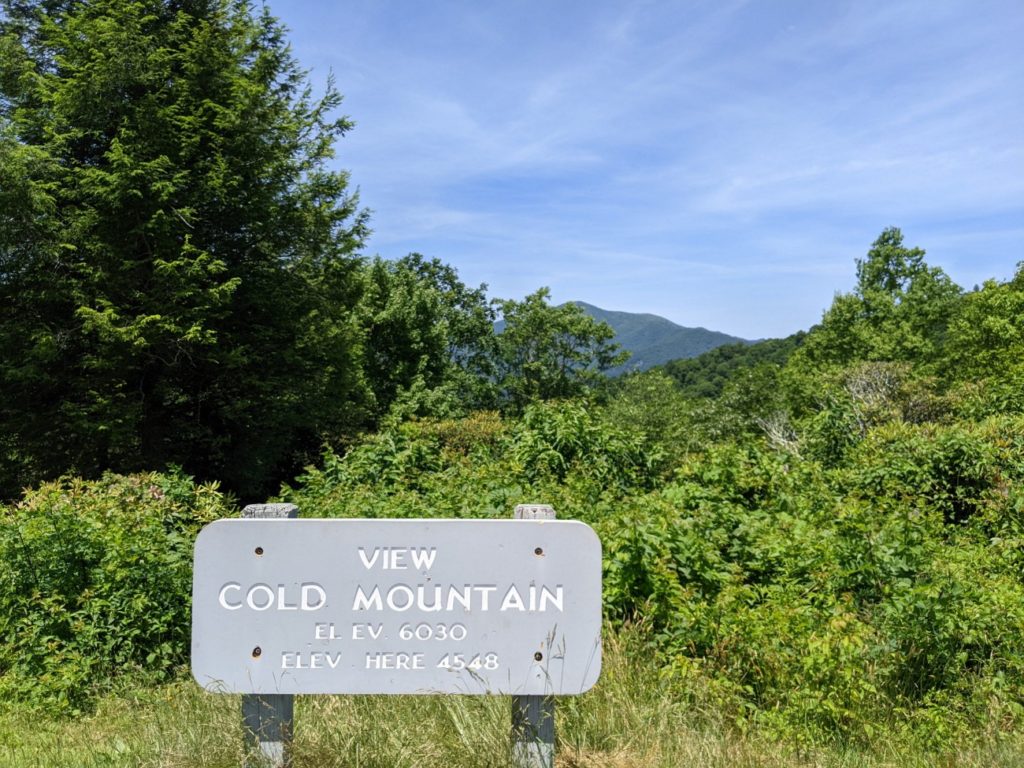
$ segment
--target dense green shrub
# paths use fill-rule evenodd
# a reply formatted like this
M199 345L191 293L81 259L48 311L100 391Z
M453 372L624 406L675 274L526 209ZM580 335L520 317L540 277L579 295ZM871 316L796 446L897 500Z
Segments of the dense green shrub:
M199 528L207 522L232 514L227 501L213 486L197 486L180 474L144 474L129 476L106 475L99 481L66 480L43 485L3 512L0 529L0 694L5 699L26 700L72 710L80 706L106 681L120 673L142 670L159 680L187 660L189 646L192 545Z
M285 486L281 497L300 506L303 515L331 517L510 517L516 504L537 501L560 504L559 513L591 520L592 513L587 510L603 498L616 498L651 486L658 473L660 453L647 449L639 433L615 426L585 402L569 401L532 405L519 421L503 421L496 413L482 412L460 419L411 421L394 425L366 439L343 456L327 451L320 467L309 467L293 486Z
M1024 587L1022 569L1024 423L1006 418L977 424L913 425L897 420L870 428L834 468L751 443L719 445L692 455L678 468L674 481L613 511L596 523L605 547L605 601L610 618L651 623L668 670L723 693L722 704L744 722L754 720L790 738L814 741L831 738L868 739L880 729L909 729L915 737L935 744L983 724L996 713L1005 727L1020 720L1024 698Z
M368 437L342 456L329 450L323 455L321 467L308 467L295 484L282 489L281 498L299 505L303 517L394 517L401 518L510 516L514 505L521 502L525 491L509 478L504 449L509 439L507 426L495 412L481 412L462 419L446 420L417 420L394 425Z
M511 448L516 466L527 478L551 477L563 482L571 473L592 480L602 488L625 491L647 486L653 478L660 456L655 452L647 450L640 436L599 417L584 402L571 402L536 404L527 409L512 434Z
M920 427L890 425L873 431L852 457L849 477L854 487L877 504L899 503L902 507L937 510L948 523L963 523L978 510L988 494L999 485L1003 477L998 459L998 446L992 435L978 426ZM1021 426L1008 424L1004 426L1019 433Z

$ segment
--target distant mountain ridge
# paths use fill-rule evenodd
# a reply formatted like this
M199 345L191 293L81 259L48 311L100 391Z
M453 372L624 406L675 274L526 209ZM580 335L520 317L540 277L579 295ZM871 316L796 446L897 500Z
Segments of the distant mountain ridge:
M627 371L644 370L674 360L696 357L710 350L728 344L753 343L744 339L701 327L693 328L681 326L657 315L606 310L577 300L575 304L597 320L606 322L616 333L614 341L631 352L631 356L625 365L609 371L610 375L618 375Z

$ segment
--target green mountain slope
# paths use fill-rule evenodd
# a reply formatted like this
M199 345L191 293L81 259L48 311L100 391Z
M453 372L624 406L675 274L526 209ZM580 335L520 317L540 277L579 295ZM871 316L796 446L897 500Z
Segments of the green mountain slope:
M768 339L753 343L743 343L723 345L694 358L671 360L662 369L676 380L684 394L690 397L716 397L720 395L725 384L738 373L764 363L782 367L794 351L802 345L807 333L801 331L782 339Z
M596 319L608 323L616 332L615 342L631 352L630 360L622 367L609 371L612 375L635 370L645 370L672 360L695 357L725 344L751 343L737 337L703 328L683 327L657 315L606 310L583 302L574 302Z

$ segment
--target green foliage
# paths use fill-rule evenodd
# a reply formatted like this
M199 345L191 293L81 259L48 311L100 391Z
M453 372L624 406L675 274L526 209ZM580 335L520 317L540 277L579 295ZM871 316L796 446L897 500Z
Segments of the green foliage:
M692 429L699 445L726 440L743 440L769 432L779 431L779 436L784 443L791 440L783 391L779 385L779 370L768 362L755 367L740 369L724 387L720 396L713 400L701 399L694 409L692 417Z
M958 382L983 382L997 393L999 400L996 411L1011 409L1019 411L1021 406L1020 394L1021 362L1024 357L1024 261L1013 280L1003 283L988 280L980 289L965 295L951 321L946 342L942 373L947 380ZM1019 394L1014 404L1012 395L1014 389Z
M494 337L494 313L485 296L486 285L472 290L459 281L456 270L436 259L428 260L418 254L392 262L376 258L365 271L366 287L359 307L360 325L364 330L364 370L375 397L377 411L384 414L395 405L400 416L445 416L488 405L494 401L489 381L493 375Z
M816 740L829 733L867 740L880 728L911 727L918 737L936 744L987 720L993 702L1012 723L1020 717L1024 639L1020 633L1024 588L1016 558L1006 558L1019 539L1020 502L1006 497L1006 484L1021 478L1021 422L1003 422L974 430L906 426L872 428L852 456L852 466L824 472L813 463L743 447L715 448L685 463L674 482L599 524L606 552L605 597L612 617L643 616L652 621L671 664L687 675L695 668L715 681L740 716L794 737Z
M604 410L606 416L613 424L626 425L639 434L650 451L664 456L667 465L695 446L695 431L692 426L695 407L682 393L673 379L659 369L639 373L627 374L616 379Z
M508 423L492 412L480 412L455 420L415 420L387 427L341 456L329 451L323 458L322 467L309 467L293 487L286 486L281 497L299 505L305 515L333 517L509 517L515 505L536 498L562 503L565 514L591 520L594 514L587 507L602 500L616 499L652 485L660 470L660 454L647 450L640 435L611 424L584 401L532 405L520 420Z
M683 394L692 398L704 397L713 398L719 396L728 382L746 370L766 364L777 366L784 365L792 353L801 346L807 334L800 331L783 339L769 339L750 344L740 343L723 345L693 358L673 360L662 366L663 370L677 382Z
M958 426L942 428L893 426L872 431L853 457L849 471L852 484L878 505L894 502L902 506L923 508L940 513L947 523L963 523L976 513L987 497L1002 481L1001 467L996 459L997 449L991 435L982 430Z
M508 427L496 413L480 412L464 418L451 420L415 420L387 426L341 455L329 450L325 453L320 466L307 468L294 485L282 488L282 499L298 504L305 517L507 517L516 503L521 503L525 489L508 477L504 449L509 440Z
M0 493L10 496L26 481L70 471L93 476L105 468L131 470L176 464L254 495L295 468L328 435L340 434L361 418L364 389L358 367L358 335L351 316L358 289L353 255L367 232L366 217L347 190L347 174L328 169L335 142L351 125L332 115L341 99L331 85L321 99L313 98L304 73L289 54L281 26L266 13L253 15L250 4L226 0L178 5L161 2L26 3L6 0L0 20L0 156L4 174L0 259L0 418L14 445L5 449Z
M658 454L646 451L642 439L598 417L582 401L554 404L538 404L529 407L513 432L509 448L513 464L529 479L547 478L562 482L571 475L579 481L590 483L596 488L616 495L643 487L654 477L659 458Z
M793 357L797 365L825 366L849 364L858 361L900 361L930 363L938 359L943 347L947 327L960 299L961 291L940 268L929 267L923 260L924 251L917 248L909 249L903 246L903 236L898 228L885 229L873 244L866 258L857 262L857 287L853 293L838 295L814 332L809 335L802 349Z
M841 465L850 450L861 442L870 428L890 424L922 424L944 420L951 409L949 399L936 391L934 379L915 377L911 365L903 363L863 362L814 379L818 402L814 410L799 421L801 449L830 467Z
M122 673L143 671L153 679L165 678L187 659L189 645L192 544L201 525L231 513L226 500L213 486L197 486L181 474L125 476L106 475L96 482L68 480L43 485L3 512L0 522L0 686L4 699L26 701L75 710L85 704L111 678Z
M548 304L549 290L543 287L520 302L509 300L497 302L502 316L502 328L497 337L497 380L501 401L515 412L538 400L565 399L579 396L600 379L603 372L626 361L628 353L619 351L618 345L612 342L614 331L605 323L594 320L579 306L571 303L553 307Z
M1024 412L1024 295L1024 262L1020 262L1013 279L1005 283L987 281L981 288L965 295L950 324L940 376L950 384L964 417L978 419L999 414Z

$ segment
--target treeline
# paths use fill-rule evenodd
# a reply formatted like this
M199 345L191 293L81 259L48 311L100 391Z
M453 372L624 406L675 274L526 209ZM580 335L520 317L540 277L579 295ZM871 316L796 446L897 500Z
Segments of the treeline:
M764 364L779 366L785 364L791 354L802 344L807 332L799 331L791 336L781 339L769 339L750 344L746 343L725 344L698 356L670 361L659 367L675 380L683 394L693 398L719 396L726 383L742 371Z

